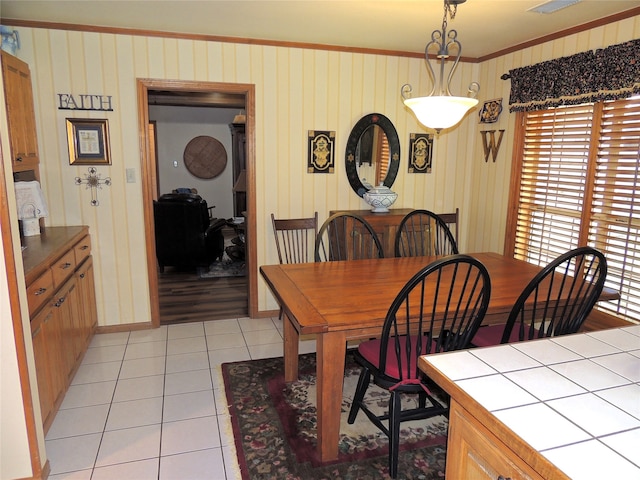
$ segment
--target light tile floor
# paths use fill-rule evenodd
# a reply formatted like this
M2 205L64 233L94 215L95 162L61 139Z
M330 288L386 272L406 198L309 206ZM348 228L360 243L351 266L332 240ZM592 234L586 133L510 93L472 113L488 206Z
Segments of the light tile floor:
M282 356L282 322L276 318L251 319L242 318L164 326L158 329L95 335L46 438L46 450L51 469L50 480L170 480L221 480L241 478L237 463L233 436L220 367L221 363ZM300 353L315 352L315 339L301 339Z

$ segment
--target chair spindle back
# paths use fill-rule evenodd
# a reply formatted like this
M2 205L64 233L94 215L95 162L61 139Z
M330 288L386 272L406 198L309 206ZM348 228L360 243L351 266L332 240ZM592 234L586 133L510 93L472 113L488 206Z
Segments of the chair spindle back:
M457 243L446 223L436 214L427 210L414 210L405 216L401 222L397 231L395 241L395 257L408 257L438 255L449 255L458 253Z
M282 264L314 262L314 256L313 254L318 230L318 215L316 211L313 217L292 219L276 219L272 212L271 216L279 262Z
M383 258L384 254L382 245L372 226L363 218L356 214L344 212L337 212L328 218L321 227L316 240L315 253L315 261L324 261L355 260L377 258Z

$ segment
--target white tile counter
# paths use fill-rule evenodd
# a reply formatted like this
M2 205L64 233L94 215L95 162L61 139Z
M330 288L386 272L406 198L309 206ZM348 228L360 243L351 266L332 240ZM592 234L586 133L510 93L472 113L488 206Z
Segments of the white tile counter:
M496 419L566 476L575 480L615 478L640 480L640 325L540 340L421 357L420 366L467 410L487 411L491 422ZM454 451L456 446L450 445L449 450Z

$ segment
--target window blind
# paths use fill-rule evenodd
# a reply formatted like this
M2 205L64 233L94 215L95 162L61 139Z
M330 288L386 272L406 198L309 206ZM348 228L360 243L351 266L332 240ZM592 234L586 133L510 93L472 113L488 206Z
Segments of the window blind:
M380 161L377 166L376 178L379 182L385 179L387 174L390 160L390 152L389 143L386 135L382 134L379 142L377 142L377 150L375 158L380 159Z
M609 268L606 285L620 292L621 298L616 302L599 303L597 307L630 320L640 321L640 96L628 99L554 108L523 113L521 152L518 174L517 199L513 244L513 256L542 266L568 250L587 244L599 249L606 255Z
M525 128L515 247L515 257L540 265L545 264L562 253L578 246L588 161L593 105L556 108L549 110L526 112L525 117Z
M626 100L605 102L603 106L598 138L593 197L589 227L589 243L606 254L608 266L607 285L619 290L622 298L617 302L602 303L602 308L640 321L640 96Z

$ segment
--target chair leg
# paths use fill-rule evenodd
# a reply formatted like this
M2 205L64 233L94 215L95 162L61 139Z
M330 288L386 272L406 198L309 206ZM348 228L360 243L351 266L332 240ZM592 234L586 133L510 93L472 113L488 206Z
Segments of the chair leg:
M370 382L370 373L367 368L363 367L360 375L350 411L348 417L348 424L353 424L360 409L361 404L367 389Z
M420 392L418 395L418 407L422 409L426 408L426 401L427 397L425 392Z
M396 392L391 392L391 396L389 402L389 469L391 478L396 478L397 476L399 452L399 438L401 414L401 395Z

